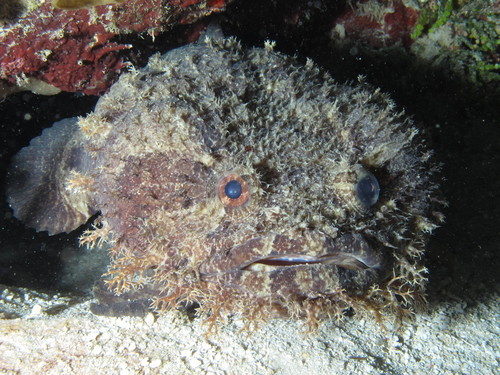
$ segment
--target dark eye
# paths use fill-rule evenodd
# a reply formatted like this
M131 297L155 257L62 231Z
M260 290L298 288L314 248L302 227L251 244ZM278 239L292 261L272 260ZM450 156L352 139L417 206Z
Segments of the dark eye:
M378 181L375 176L368 172L365 172L362 176L358 182L356 186L356 194L361 203L366 207L369 207L375 204L378 200L380 191L380 187Z
M225 206L232 207L239 207L244 205L248 201L249 197L249 192L248 185L244 179L240 176L236 174L231 174L227 176L220 179L218 185L218 193L219 197Z
M231 199L237 199L241 196L242 192L242 187L240 182L236 180L232 180L228 182L227 182L224 188L224 192L226 196L227 197Z

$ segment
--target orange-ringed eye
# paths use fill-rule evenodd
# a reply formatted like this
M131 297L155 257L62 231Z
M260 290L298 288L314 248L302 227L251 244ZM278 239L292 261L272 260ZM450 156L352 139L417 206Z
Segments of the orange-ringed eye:
M219 197L225 206L230 207L239 207L243 205L248 202L249 196L249 192L248 185L242 177L238 175L233 173L220 179L218 185L218 193Z

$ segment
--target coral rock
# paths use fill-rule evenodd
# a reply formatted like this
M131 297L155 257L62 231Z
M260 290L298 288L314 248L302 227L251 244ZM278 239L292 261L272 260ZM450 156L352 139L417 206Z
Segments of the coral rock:
M55 88L64 91L98 95L106 91L127 64L119 52L132 46L112 40L119 34L146 32L152 35L173 24L194 22L203 16L219 10L225 5L225 1L171 1L167 7L164 0L130 0L122 4L98 6L87 9L67 10L54 8L50 1L42 1L28 10L15 22L9 21L10 14L5 16L0 34L0 79L18 87L29 88L33 79L40 80L52 86L46 93L53 93ZM80 2L62 2L62 4L75 4ZM83 2L88 5L93 2Z
M366 43L373 47L386 47L401 44L407 47L412 43L411 34L419 16L419 10L405 5L402 1L396 1L390 2L379 0L370 0L363 2L358 2L355 6L351 7L336 19L332 28L334 39L338 42L342 42L346 40Z

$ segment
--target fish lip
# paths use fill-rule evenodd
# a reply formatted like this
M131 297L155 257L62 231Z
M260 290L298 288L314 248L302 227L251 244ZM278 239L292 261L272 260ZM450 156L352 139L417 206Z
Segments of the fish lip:
M295 266L304 265L308 265L321 263L321 261L318 257L309 255L295 254L283 254L277 255L264 257L252 260L243 264L239 269L244 270L253 270L252 267L257 264L260 264L270 266L276 268Z
M274 256L263 257L249 262L240 267L241 270L245 270L254 271L257 265L262 265L278 269L286 267L299 266L322 265L336 266L349 269L358 270L378 269L381 265L373 259L363 258L352 254L341 252L336 252L334 253L329 253L318 256L295 254L285 254Z
M243 263L240 267L241 270L254 270L259 265L270 266L276 269L294 266L311 266L315 265L334 266L358 271L373 270L377 270L381 268L381 258L379 254L363 235L358 233L353 234L349 233L345 233L335 238L324 236L322 242L318 249L317 254L304 254L300 252L293 252L281 254L271 254Z
M242 272L271 272L301 267L324 267L349 269L360 272L365 271L379 271L382 267L382 259L379 252L372 247L361 234L343 234L336 238L332 238L322 235L308 238L303 237L297 238L291 238L287 236L264 236L254 237L235 246L228 252L220 253L209 259L200 266L199 271L203 277L214 277L219 275ZM277 246L286 246L289 250L281 253L276 251L268 252L264 250L262 255L257 253L262 249L272 249L272 245L276 245L276 241L280 241ZM308 243L314 245L314 251L292 251L307 248Z

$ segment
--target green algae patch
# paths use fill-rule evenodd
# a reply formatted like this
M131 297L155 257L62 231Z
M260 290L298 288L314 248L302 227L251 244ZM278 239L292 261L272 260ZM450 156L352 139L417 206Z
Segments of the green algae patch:
M448 0L443 0L423 5L419 19L411 36L416 41L428 38L432 40L440 39L440 35L445 35L451 37L448 43L439 43L443 48L442 54L447 55L455 71L459 71L465 78L475 84L486 84L500 81L500 59L499 55L500 37L500 10L493 0L462 0L458 1ZM443 32L446 28L449 31Z

